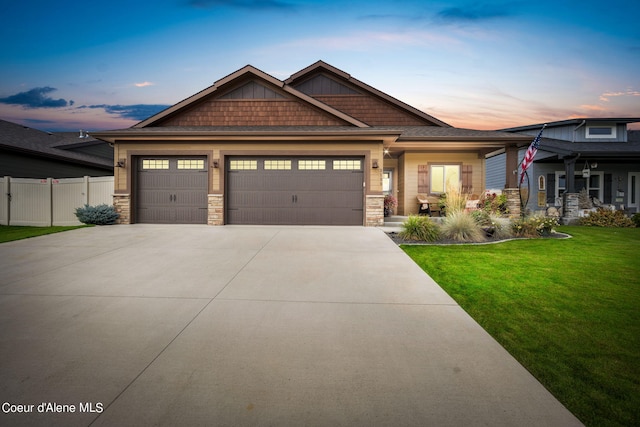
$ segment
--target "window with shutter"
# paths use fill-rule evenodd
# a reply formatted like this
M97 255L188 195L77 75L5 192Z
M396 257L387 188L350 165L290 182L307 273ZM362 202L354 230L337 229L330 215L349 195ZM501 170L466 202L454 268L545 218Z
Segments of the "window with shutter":
M422 193L427 194L429 193L429 165L418 165L418 193Z
M462 192L467 194L472 193L473 188L472 183L472 165L463 165L462 168Z

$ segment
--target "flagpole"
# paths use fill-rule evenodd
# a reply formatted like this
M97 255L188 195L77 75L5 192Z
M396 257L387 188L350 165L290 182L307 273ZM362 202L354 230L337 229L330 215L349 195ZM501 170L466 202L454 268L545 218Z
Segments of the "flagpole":
M519 170L521 166L523 169L519 178L518 183L521 217L525 218L525 208L529 201L530 197L530 185L529 176L527 171L529 167L533 162L535 155L537 151L540 139L544 130L548 125L545 123L533 141L529 146L523 158L519 163L516 170ZM527 182L527 195L526 202L523 201L522 192L522 184L526 176Z

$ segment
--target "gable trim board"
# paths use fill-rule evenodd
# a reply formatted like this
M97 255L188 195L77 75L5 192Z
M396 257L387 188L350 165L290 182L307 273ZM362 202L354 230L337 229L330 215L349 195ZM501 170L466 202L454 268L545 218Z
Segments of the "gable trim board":
M415 159L428 163L442 159L459 163L465 172L465 182L472 182L475 188L481 187L484 154L514 144L523 146L530 142L528 137L506 133L456 129L365 84L320 61L285 81L281 81L251 66L247 66L217 81L210 87L127 129L93 133L95 137L114 144L115 158L125 160L125 165L135 165L141 156L205 156L207 165L207 223L214 225L241 222L297 223L383 225L383 202L382 177L384 168L391 168L398 178L395 187L400 200L397 214L408 214L415 210L414 195L417 185ZM273 197L269 203L281 196L278 188L269 188L261 195L229 181L229 161L234 158L283 159L295 162L300 159L352 158L361 159L361 188L341 189L327 171L304 184L305 174L299 171L281 172L276 182L304 193L312 190L295 186L313 186L322 181L328 188L314 190L316 199L323 201L317 211L327 211L324 216L306 211L307 219L292 219L310 206L299 205L297 213L287 212L279 218L264 220L266 210L234 220L236 191L244 191L244 197ZM135 166L115 169L115 190L117 205L127 209L125 222L137 222L136 207L140 196ZM340 204L360 211L357 217L352 216L347 220L332 220L331 206L338 210ZM274 212L286 208L271 207ZM366 121L385 124L372 125ZM304 82L315 82L307 87ZM333 217L344 218L342 214Z

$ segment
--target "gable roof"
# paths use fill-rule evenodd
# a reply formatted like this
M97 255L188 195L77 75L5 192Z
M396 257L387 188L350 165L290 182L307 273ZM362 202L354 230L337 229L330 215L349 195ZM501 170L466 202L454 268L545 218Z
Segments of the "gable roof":
M397 108L408 112L436 126L447 127L452 127L452 126L387 94L359 80L354 78L349 74L321 60L292 75L284 83L288 85L296 86L318 73L327 72L352 85L364 92L392 105Z
M248 65L216 81L213 85L143 121L133 126L133 128L140 128L152 126L173 115L185 110L208 97L212 96L227 85L238 81L242 81L253 77L278 88L290 95L294 98L339 119L344 122L360 128L368 127L368 125L334 108L311 97L301 92L270 75L250 65Z
M108 170L113 170L113 160L62 148L65 147L70 148L69 145L79 143L83 144L88 143L105 144L91 137L87 138L83 138L81 142L71 140L70 133L55 133L45 132L0 119L0 149L4 149L68 162L86 165ZM76 139L78 139L78 134L74 133Z

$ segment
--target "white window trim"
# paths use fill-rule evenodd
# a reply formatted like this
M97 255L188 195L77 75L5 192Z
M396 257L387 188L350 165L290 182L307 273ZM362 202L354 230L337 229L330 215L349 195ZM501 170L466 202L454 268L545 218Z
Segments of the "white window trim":
M433 190L434 186L433 180L435 175L433 171L434 167L444 167L446 171L446 167L458 167L458 187L461 188L462 184L462 165L454 163L449 164L447 163L438 163L436 164L431 164L429 168L429 190L430 194L442 194L447 192L447 180L446 173L443 178L443 182L444 188L442 192Z
M585 137L588 139L614 139L618 136L616 136L617 130L617 126L615 125L589 125L591 126L586 126L585 133ZM610 128L611 130L611 134L607 135L591 135L590 133L590 129L592 128Z
M602 201L603 199L604 176L604 172L595 172L591 171L591 176L597 175L600 176L599 183L600 181L600 188L597 187L598 192L597 198ZM565 175L565 171L555 171L555 199L558 200L561 196L560 188L559 184L560 180L560 176ZM589 187L589 178L585 178L587 179L587 190L589 193L596 188ZM582 171L573 173L575 177L582 177ZM566 187L565 187L562 188L563 192Z

